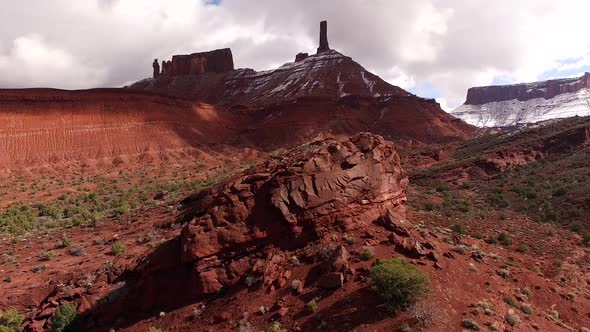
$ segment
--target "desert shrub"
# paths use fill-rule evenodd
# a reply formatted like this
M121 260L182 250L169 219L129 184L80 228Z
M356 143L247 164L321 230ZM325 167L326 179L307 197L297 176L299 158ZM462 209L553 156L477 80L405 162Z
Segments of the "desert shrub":
M527 253L529 251L529 247L525 244L521 244L518 248L517 251L521 253Z
M461 321L461 326L466 329L470 330L477 331L481 330L481 328L477 322L473 320L467 319L465 319Z
M474 187L473 184L472 184L468 182L464 182L460 187L460 189L467 189L465 190L472 189Z
M429 280L427 274L420 270L414 265L399 259L393 258L378 262L370 269L370 275L372 279L372 287L385 301L392 309L408 305L425 295L429 290Z
M111 253L116 256L120 255L121 254L125 251L125 247L123 243L119 241L116 242L111 245Z
M518 303L514 297L510 296L505 296L503 299L505 303L506 303L513 307L518 308L520 308L519 307Z
M558 217L558 216L557 212L551 209L551 210L546 211L544 218L545 221L548 222L553 222L557 221Z
M268 326L264 331L265 332L287 332L289 331L281 326L280 322L274 322Z
M78 257L83 256L84 256L84 252L82 247L78 246L70 246L68 252L69 250L70 255Z
M21 326L25 318L24 315L20 314L17 310L11 309L4 312L0 311L0 332L17 332L22 331Z
M513 186L510 190L514 192L519 194L520 196L521 197L527 200L534 199L538 196L537 195L534 191L532 191L528 188L524 188L516 186Z
M532 309L529 305L523 304L520 309L521 309L521 311L528 315L531 315L532 313Z
M61 243L57 244L56 247L57 248L59 249L64 248L70 247L73 243L74 242L70 239L64 236L62 239Z
M429 201L424 203L423 208L426 211L430 211L434 210L435 204L432 202Z
M564 188L560 188L556 190L555 190L552 195L555 196L564 196L567 192L568 191Z
M44 252L38 255L38 261L45 262L45 261L49 261L55 257L56 255L56 253L52 251L46 251L48 252Z
M583 245L590 246L590 233L586 233L583 237L582 239L582 243Z
M425 328L431 325L435 318L436 306L430 302L420 301L413 305L411 309L412 319L415 325L422 328Z
M504 197L504 194L502 190L496 190L490 195L490 199L492 203L498 207L503 208L508 207L510 204L508 200Z
M573 232L577 233L581 233L583 231L583 227L580 223L576 223L576 224L571 225L570 230Z
M437 192L444 192L449 190L449 186L445 184L438 184L435 188Z
M506 321L512 326L516 326L520 321L520 317L516 314L512 312L509 311L505 316Z
M300 263L299 258L297 256L293 255L294 256L291 256L289 260L292 265L299 265Z
M509 235L505 234L507 233L502 233L498 236L497 240L503 245L508 246L512 244L512 240Z
M457 223L453 225L452 225L451 229L454 233L459 234L465 234L466 230L464 226L461 224Z
M159 328L154 327L150 327L148 330L148 332L163 332L163 330Z
M316 299L313 299L307 303L306 304L305 306L307 311L311 313L315 313L318 309L318 303Z
M72 332L76 331L77 317L76 311L76 307L70 303L69 303L58 306L53 316L52 321L52 332Z
M374 251L372 247L365 246L367 247L363 247L363 249L361 253L360 254L360 259L364 261L367 261L372 259L374 255Z
M8 233L14 235L21 235L34 229L36 225L36 215L32 208L27 205L19 203L9 206L6 211L0 214L0 233Z

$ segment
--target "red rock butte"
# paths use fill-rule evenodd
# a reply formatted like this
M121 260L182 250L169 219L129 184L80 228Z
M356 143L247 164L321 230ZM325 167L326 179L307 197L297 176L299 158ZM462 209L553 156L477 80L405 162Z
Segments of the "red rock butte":
M170 61L164 61L162 64L162 70L160 73L157 59L154 60L154 78L161 76L197 75L209 72L215 72L219 73L234 70L234 66L232 53L229 48L225 48L206 52L195 53L188 55L174 55Z

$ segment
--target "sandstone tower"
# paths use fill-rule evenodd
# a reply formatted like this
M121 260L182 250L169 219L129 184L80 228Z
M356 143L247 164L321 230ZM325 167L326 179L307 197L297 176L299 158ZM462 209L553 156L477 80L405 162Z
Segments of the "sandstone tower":
M325 51L330 50L327 35L327 20L326 22L325 20L320 22L320 35L319 46L316 53L320 53Z

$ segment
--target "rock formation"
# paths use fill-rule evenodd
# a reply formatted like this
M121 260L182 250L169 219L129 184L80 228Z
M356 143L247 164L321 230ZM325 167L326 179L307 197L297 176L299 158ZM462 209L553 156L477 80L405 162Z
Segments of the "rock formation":
M226 72L234 70L233 57L230 48L224 48L207 52L195 53L188 55L174 55L170 61L164 61L163 64L162 76L171 77L169 76L192 75L198 75L211 72L220 73Z
M196 298L215 293L224 287L235 285L246 276L255 277L266 287L273 289L284 287L290 273L285 267L288 257L283 253L276 253L276 249L295 250L313 241L331 241L328 235L344 228L348 231L358 230L382 218L382 214L403 215L408 179L402 168L394 144L370 133L361 133L344 140L327 139L294 149L280 159L270 159L242 175L215 188L203 191L182 201L186 208L180 222L186 222L177 243L170 248L179 248L162 256L152 257L139 264L137 272L144 277L142 283L153 292L160 289L158 277L170 274L181 266L190 267L186 283L191 287L182 289L183 295ZM346 279L348 253L340 247L323 267L342 281ZM165 303L149 303L157 299L147 294L141 302L147 306ZM337 287L337 283L326 283L331 287ZM327 280L319 280L323 285Z
M154 59L153 64L153 78L158 78L160 75L160 66L158 60L159 59Z
M171 70L170 69L171 65L171 61L163 61L162 64L162 69L161 76L171 76L170 74Z
M324 52L330 50L327 35L327 21L321 21L320 24L320 31L319 46L317 50L317 54L318 53Z
M590 73L586 73L582 76L577 78L561 79L522 84L499 86L475 87L468 90L465 104L452 111L453 115L471 124L484 127L501 127L512 126L558 118L590 115L590 108L588 104L590 100Z
M305 59L310 55L308 53L299 53L296 55L295 62L297 62L301 61Z

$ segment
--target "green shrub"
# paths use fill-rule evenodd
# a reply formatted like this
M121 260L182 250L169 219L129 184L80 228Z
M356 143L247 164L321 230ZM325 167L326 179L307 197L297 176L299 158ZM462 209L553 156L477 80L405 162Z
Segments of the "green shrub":
M69 303L58 306L53 316L52 321L52 332L75 332L76 330L77 319L76 308L73 304Z
M497 190L491 194L490 197L491 202L498 207L503 208L508 207L510 204L508 200L504 197L504 194L502 190Z
M22 331L21 326L25 318L23 314L22 316L17 310L11 309L4 312L0 311L0 332L18 332Z
M123 253L125 249L125 248L124 244L119 241L116 242L111 245L111 253L116 256L117 256Z
M570 230L573 232L577 233L581 233L583 231L583 227L580 223L576 223L576 224L571 225Z
M506 246L508 246L512 244L512 239L505 233L501 233L498 237L498 241L502 244Z
M315 313L318 309L318 304L316 299L313 299L307 303L306 304L305 306L307 311L311 313Z
M472 189L474 187L473 184L469 183L470 182L467 182L463 183L460 187L460 189L466 189L464 190Z
M521 307L521 311L528 315L531 315L533 311L531 307L529 305L523 304Z
M0 233L7 233L13 235L21 235L36 228L36 214L31 207L21 203L9 206L6 211L0 214Z
M513 307L518 308L520 308L519 307L518 303L514 297L510 296L505 296L503 299L505 303L506 303Z
M62 242L55 247L60 248L65 248L70 247L73 243L74 242L70 239L66 237L63 237Z
M434 210L435 204L433 202L427 201L429 202L425 202L423 208L426 211L430 211Z
M557 212L553 210L550 210L546 212L545 217L545 221L548 222L553 222L557 221L558 217L558 216Z
M485 239L485 242L489 244L496 244L497 242L498 241L494 238L492 237L488 237L490 238Z
M429 292L429 280L427 274L420 270L414 265L396 258L392 258L380 262L372 267L370 271L370 275L372 279L372 287L385 301L392 309L408 305Z
M459 223L452 225L451 229L454 233L459 234L465 234L466 230L464 226L461 224L457 224Z

